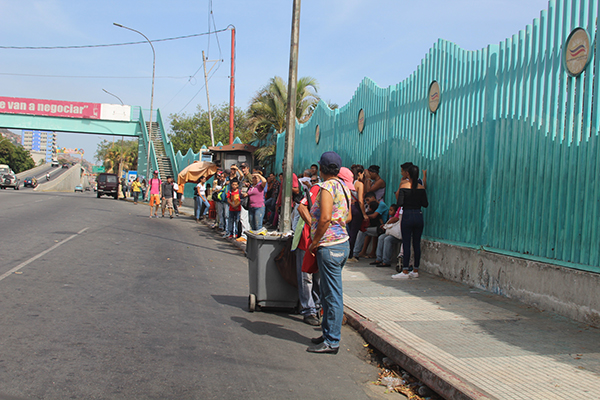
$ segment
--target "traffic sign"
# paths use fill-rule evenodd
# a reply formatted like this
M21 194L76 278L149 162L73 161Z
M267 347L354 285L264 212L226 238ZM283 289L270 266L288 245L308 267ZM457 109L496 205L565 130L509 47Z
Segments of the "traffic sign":
M103 166L93 166L93 168L92 172L95 173L101 173L105 172L105 167Z

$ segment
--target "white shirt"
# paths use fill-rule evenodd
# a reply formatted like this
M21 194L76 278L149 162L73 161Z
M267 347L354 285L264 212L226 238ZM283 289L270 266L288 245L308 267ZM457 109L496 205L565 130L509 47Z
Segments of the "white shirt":
M173 198L176 199L177 197L178 185L175 181L173 184Z
M199 193L201 197L206 198L206 188L205 184L199 183L198 184L196 187L198 188L198 193Z

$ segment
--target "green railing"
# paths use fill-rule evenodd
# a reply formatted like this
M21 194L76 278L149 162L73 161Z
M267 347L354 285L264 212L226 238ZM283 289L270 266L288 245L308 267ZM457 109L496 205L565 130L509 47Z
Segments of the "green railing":
M600 272L600 157L598 144L600 112L594 101L600 98L600 57L595 56L600 48L596 35L599 8L597 0L551 0L548 9L523 30L502 42L477 51L467 51L450 42L439 40L430 50L414 73L401 83L382 89L366 77L348 104L337 110L331 110L321 101L310 120L296 129L294 171L300 171L317 161L322 152L333 149L340 154L346 166L356 163L381 166L381 175L387 181L386 203L395 202L393 193L400 183L400 165L409 160L428 171L428 194L431 206L425 212L425 235L431 239ZM567 72L566 56L572 66L585 56L590 61L581 74L575 77ZM284 137L282 133L278 138L277 167L282 165ZM586 48L584 40L567 42L572 32L577 36L588 36L590 45ZM430 95L440 99L437 112L430 111ZM364 112L364 131L358 131L359 110ZM437 95L429 89L434 81L440 86ZM316 142L317 125L321 138ZM576 27L584 30L575 34Z
M180 170L179 167L178 161L173 150L173 147L164 126L160 111L161 110L157 109L157 119L161 133L162 138L165 151L165 153L171 161L173 175L175 179Z

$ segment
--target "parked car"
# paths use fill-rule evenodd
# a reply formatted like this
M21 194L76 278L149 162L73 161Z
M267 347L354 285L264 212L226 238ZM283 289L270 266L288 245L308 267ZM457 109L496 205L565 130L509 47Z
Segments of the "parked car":
M36 178L34 177L28 177L24 179L23 184L24 187L30 187L35 188L38 186L38 182Z
M118 177L116 174L108 173L100 173L97 178L97 197L99 198L103 195L108 195L114 197L114 199L118 199L118 188L119 184L118 181Z
M83 193L83 186L81 185L77 185L76 187L75 185L74 192L79 192Z
M6 189L7 187L11 187L15 189L15 190L19 190L20 181L17 177L15 173L11 170L9 166L5 164L0 164L0 189Z
M63 169L65 169L69 168L69 165L66 163L65 162L62 166Z

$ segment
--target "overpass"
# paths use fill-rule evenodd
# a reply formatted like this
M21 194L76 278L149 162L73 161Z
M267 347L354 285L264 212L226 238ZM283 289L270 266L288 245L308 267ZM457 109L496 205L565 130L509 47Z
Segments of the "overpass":
M0 127L10 129L38 130L86 134L116 136L134 137L138 139L138 171L144 171L148 177L148 171L159 170L161 177L178 173L177 162L171 144L167 137L159 110L157 110L157 120L152 124L151 135L148 134L148 123L144 121L142 108L123 105L92 103L7 97L0 97ZM150 155L150 168L147 167L148 151Z

